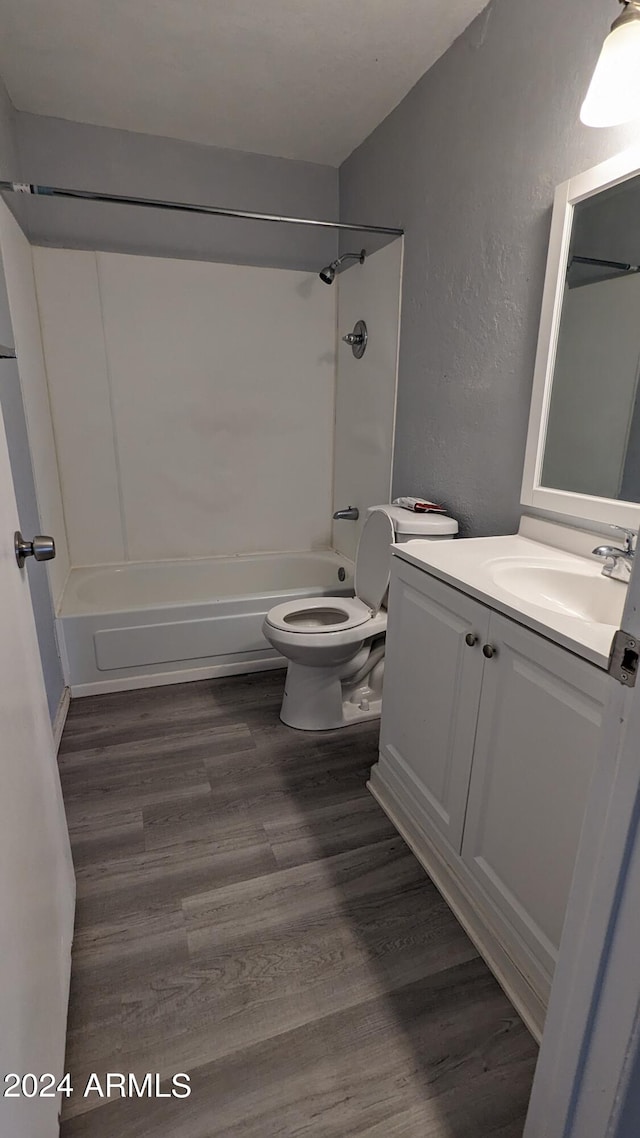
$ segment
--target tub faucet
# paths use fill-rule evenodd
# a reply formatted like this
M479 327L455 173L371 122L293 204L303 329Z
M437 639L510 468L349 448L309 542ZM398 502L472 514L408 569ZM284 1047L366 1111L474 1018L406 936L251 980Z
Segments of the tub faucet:
M338 510L333 514L333 520L346 520L357 521L359 518L359 509L356 507L350 506L346 509Z
M636 531L621 527L613 526L612 528L624 534L624 543L622 547L607 545L598 546L592 551L594 556L606 559L601 574L612 579L628 582L630 580L635 551L634 539L638 536Z

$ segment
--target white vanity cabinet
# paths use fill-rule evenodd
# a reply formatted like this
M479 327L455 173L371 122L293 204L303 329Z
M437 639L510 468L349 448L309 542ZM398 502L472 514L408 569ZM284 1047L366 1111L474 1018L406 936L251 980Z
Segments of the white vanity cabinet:
M390 588L388 626L385 659L385 685L381 731L381 753L396 774L407 796L418 801L428 823L460 853L482 682L482 658L479 650L488 638L490 610L475 600L396 558Z
M607 673L498 613L491 613L488 642L495 654L484 661L482 687L461 856L472 874L551 977L557 955L590 779L595 765L608 678Z
M432 876L535 1034L541 1031L562 928L589 783L595 765L603 710L610 678L606 672L399 557L394 557L389 606L389 623L379 762L372 772L371 789Z

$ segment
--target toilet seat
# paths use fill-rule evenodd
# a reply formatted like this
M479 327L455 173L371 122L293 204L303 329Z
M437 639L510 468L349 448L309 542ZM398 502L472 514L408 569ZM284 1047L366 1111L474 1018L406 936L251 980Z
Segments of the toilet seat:
M339 632L358 627L371 620L373 614L368 606L357 598L321 596L286 602L275 607L268 612L266 622L272 627L291 634L322 634Z
M390 575L391 548L394 538L394 523L385 511L378 509L370 514L363 528L357 552L355 572L355 597L311 597L304 600L286 602L271 609L266 616L266 625L283 632L294 634L319 635L343 632L360 627L379 614L386 596Z
M389 585L391 564L391 549L395 536L393 520L383 509L377 509L370 513L361 533L356 558L354 581L356 597L366 604L372 613L379 612L386 598Z

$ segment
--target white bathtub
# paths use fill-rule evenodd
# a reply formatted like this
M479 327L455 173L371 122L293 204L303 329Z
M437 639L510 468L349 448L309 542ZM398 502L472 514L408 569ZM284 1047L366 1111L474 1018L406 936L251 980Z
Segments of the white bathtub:
M261 629L264 616L271 607L293 597L315 595L350 595L353 591L353 563L330 550L152 563L140 563L71 569L57 618L58 633L68 683L76 696L280 667L286 663L263 638Z

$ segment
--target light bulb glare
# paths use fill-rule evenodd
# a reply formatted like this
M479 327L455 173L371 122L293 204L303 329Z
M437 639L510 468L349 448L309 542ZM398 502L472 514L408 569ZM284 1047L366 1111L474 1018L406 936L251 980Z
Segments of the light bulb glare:
M580 113L581 121L586 125L594 127L615 126L630 122L640 116L640 12L638 17L615 25L605 41L588 91Z

